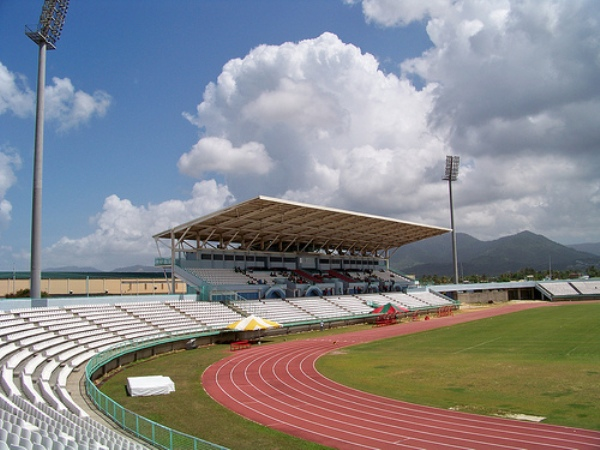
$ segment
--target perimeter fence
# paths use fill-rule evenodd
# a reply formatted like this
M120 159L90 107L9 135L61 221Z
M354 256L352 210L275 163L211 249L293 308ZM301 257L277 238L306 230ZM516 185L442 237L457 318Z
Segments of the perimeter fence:
M189 338L197 337L197 335L191 335L187 337L183 336L150 340L125 342L95 355L87 364L85 370L85 386L87 395L98 409L122 428L155 447L168 450L227 450L227 448L175 430L153 421L123 407L98 389L92 378L95 373L104 366L117 358L140 350Z

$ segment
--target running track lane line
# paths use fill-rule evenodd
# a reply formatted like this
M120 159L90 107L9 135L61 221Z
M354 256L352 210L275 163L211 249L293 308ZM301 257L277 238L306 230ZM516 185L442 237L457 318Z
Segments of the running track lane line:
M549 303L528 303L521 305L512 305L439 319L378 328L324 338L315 338L253 348L228 357L207 368L202 377L203 387L213 399L248 419L301 438L339 449L522 449L600 449L600 432L588 430L533 423L528 423L421 406L368 394L333 382L316 371L314 364L319 357L333 350L360 343L437 328L535 307L557 305Z

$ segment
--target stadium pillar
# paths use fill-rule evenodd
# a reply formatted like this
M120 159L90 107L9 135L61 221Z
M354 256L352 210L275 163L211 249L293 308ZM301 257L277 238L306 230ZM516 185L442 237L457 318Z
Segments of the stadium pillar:
M56 49L55 43L59 40L66 17L67 10L69 5L69 0L45 0L42 9L39 22L35 29L26 28L25 34L39 47L37 93L36 121L32 204L31 251L30 284L30 296L33 301L41 298L41 242L42 196L43 141L45 80L46 74L46 49Z
M457 255L457 251L456 232L454 218L453 196L452 191L452 181L449 181L449 186L450 208L451 218L452 240L453 263L454 275L454 281L457 285L459 282L458 268Z
M46 56L47 44L43 40L39 45L38 70L37 97L35 138L33 183L32 204L31 250L30 295L32 299L37 299L41 298L41 223L42 201L42 179L43 157L44 109L44 95L46 64Z
M175 268L175 258L176 254L175 249L175 238L174 231L172 228L171 233L171 293L174 294L176 293Z

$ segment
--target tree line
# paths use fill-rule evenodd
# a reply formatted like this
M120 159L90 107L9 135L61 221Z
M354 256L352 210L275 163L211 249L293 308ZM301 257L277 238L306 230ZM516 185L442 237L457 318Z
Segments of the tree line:
M585 272L580 272L571 270L557 271L550 271L548 270L538 271L532 268L524 268L518 271L512 272L506 272L499 275L491 276L484 274L471 274L460 277L460 281L464 283L478 283L499 282L522 281L566 280L575 279L587 276L591 278L600 277L600 269L590 265ZM446 275L424 275L419 278L421 285L438 284L450 284L454 283L453 277Z

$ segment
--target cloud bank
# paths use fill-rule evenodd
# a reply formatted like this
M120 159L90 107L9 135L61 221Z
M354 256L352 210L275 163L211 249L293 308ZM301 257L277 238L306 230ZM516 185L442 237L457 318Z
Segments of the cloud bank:
M105 115L112 101L111 96L103 91L95 91L92 95L76 89L68 78L52 78L52 84L46 87L45 96L45 119L60 132L65 132L87 122L95 116L100 117ZM35 114L36 95L29 87L25 76L11 71L0 61L0 114L10 114L18 118L24 119L33 118ZM22 161L17 149L13 148L7 142L0 142L0 231L10 225L13 206L9 198L9 191L17 182L16 172L21 168ZM13 249L9 246L0 246L0 255L4 259L28 259L27 255L11 255ZM6 140L7 134L0 137Z
M95 267L102 270L110 270L138 264L152 265L153 258L157 255L157 249L151 235L219 209L234 202L234 198L226 186L220 185L213 180L196 182L188 200L171 200L156 204L149 204L145 206L136 206L129 200L120 198L116 195L111 195L105 199L102 211L92 219L92 226L96 228L94 232L82 238L74 239L67 237L62 238L49 248L45 249L43 257L45 261L50 261L54 267L69 266L76 260L77 265Z
M105 115L111 103L111 96L106 92L99 90L91 94L75 89L70 79L66 78L62 79L54 77L52 80L53 84L47 87L45 93L45 108L48 119L55 122L58 126L58 131L66 131L86 123L94 116L101 117Z
M18 117L26 117L34 113L35 94L27 87L25 77L10 72L8 68L0 62L0 114L11 113Z
M486 240L528 229L566 243L600 239L600 128L596 123L600 113L600 9L594 1L421 1L362 0L361 4L367 21L378 27L404 26L417 20L424 24L432 46L417 58L399 62L398 73L383 73L375 57L330 33L298 42L257 46L244 57L227 61L217 79L207 86L195 113L183 115L201 131L201 137L191 149L183 149L177 166L182 174L197 179L191 199L139 207L115 196L107 197L103 211L95 218L96 232L82 239L63 239L48 251L55 261L64 253L90 259L90 264L130 250L132 258L151 254L148 235L227 205L260 194L444 226L449 226L447 186L442 180L445 154L461 155L460 177L455 186L457 229ZM26 90L14 90L0 105L20 105L28 95ZM57 92L74 92L54 81ZM17 114L23 107L3 106ZM18 86L17 77L8 84ZM101 95L94 104L102 104Z
M92 95L81 90L76 90L70 79L53 77L51 85L45 87L45 119L54 125L58 131L63 132L86 123L94 116L101 117L105 115L111 103L112 99L110 95L102 90L97 90ZM35 93L28 87L26 78L19 74L11 72L7 67L0 62L0 114L11 113L20 118L34 117L35 111Z
M204 130L206 134L192 150L179 160L181 173L202 175L198 161L203 160L206 167L234 167L235 171L222 169L233 192L264 193L296 200L387 214L419 210L417 202L405 199L399 204L400 197L410 198L434 180L427 173L437 169L444 152L443 142L428 131L427 117L433 105L433 86L418 91L405 79L381 71L375 58L351 44L347 44L331 33L325 33L317 38L275 46L263 45L254 49L245 58L228 61L216 82L208 85L196 115L186 117ZM231 151L215 151L208 156L197 151L205 141L217 137L219 142L226 140ZM261 150L253 153L243 150L249 143ZM424 186L417 186L416 180L424 179Z
M11 219L12 205L10 201L6 198L7 192L17 181L16 172L21 166L21 159L19 155L14 152L11 148L0 146L0 231L8 225Z
M414 21L423 21L433 46L419 57L401 62L398 74L383 74L375 57L329 33L302 42L258 46L245 57L227 62L216 82L208 85L195 115L187 117L205 132L201 141L215 136L230 142L233 150L251 142L265 150L253 157L242 151L247 170L225 171L233 194L259 193L448 226L447 188L441 181L445 154L461 155L462 165L455 192L458 229L485 239L529 229L566 242L597 235L600 224L598 183L600 130L595 124L600 108L600 45L599 34L600 10L594 2L528 1L414 1L363 0L362 7L367 21L380 27L403 26ZM203 176L181 157L179 169L187 175ZM229 167L234 151L218 154L223 167ZM255 177L257 167L265 172ZM411 80L419 79L418 88Z

